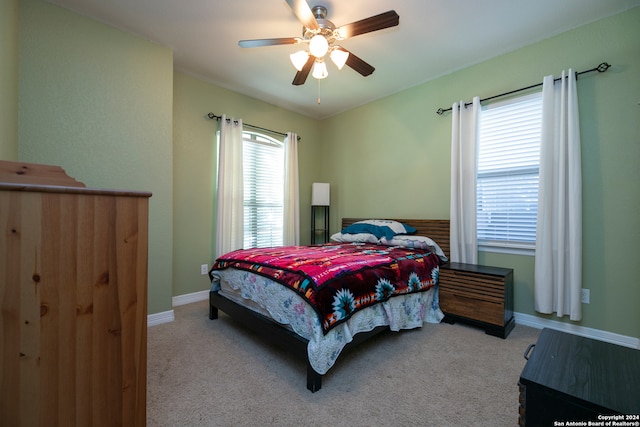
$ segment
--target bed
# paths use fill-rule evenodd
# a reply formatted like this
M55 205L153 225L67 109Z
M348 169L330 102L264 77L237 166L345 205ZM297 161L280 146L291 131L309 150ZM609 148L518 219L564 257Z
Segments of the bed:
M235 251L218 258L209 273L211 282L209 319L217 319L219 309L246 327L257 332L307 362L307 387L312 393L321 389L323 376L334 365L342 351L386 330L414 329L426 322L437 323L444 317L438 306L438 281L439 266L446 262L449 251L449 220L372 220L345 218L342 222L342 231L333 235L331 244L296 247L295 255L285 251L293 248L270 248L246 251ZM376 238L368 237L369 228L360 233L362 225L374 228L391 221L395 231L389 232L388 227L376 228ZM390 287L385 274L393 274L394 286ZM374 290L365 290L364 285L375 282ZM399 224L406 227L407 234L396 228ZM363 254L371 264L364 264L360 258ZM341 270L347 264L350 275Z

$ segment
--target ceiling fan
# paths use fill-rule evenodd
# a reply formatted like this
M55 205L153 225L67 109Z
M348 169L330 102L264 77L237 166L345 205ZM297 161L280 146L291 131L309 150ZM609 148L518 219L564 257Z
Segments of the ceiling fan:
M308 44L308 50L302 50L290 55L291 61L298 71L292 83L294 85L300 85L304 84L313 67L312 76L318 79L326 78L328 73L324 59L327 54L340 70L345 64L363 76L367 76L373 73L375 68L346 49L336 44L336 42L359 35L399 25L399 15L393 10L338 27L326 18L327 10L325 6L320 5L310 8L305 0L286 0L296 16L303 24L303 36L299 37L260 39L239 41L239 46L245 48L259 47L279 45L292 45L304 43Z

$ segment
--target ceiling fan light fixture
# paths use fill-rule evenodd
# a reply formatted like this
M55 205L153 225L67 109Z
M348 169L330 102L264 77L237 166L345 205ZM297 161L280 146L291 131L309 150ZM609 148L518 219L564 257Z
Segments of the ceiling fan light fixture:
M330 57L333 62L340 71L344 66L348 58L349 54L349 52L343 50L338 48L334 48L330 53Z
M301 71L309 58L309 54L305 51L303 49L292 54L290 54L290 59L294 67L299 71Z
M327 52L329 47L327 39L323 35L317 34L312 37L309 43L309 50L314 57L318 58L322 58Z
M313 69L312 76L317 79L323 79L327 77L328 73L326 65L323 61L316 61Z
M341 40L393 27L399 25L399 16L393 9L385 12L338 27L334 23L327 19L327 7L320 5L309 7L308 0L285 0L296 17L302 24L302 37L286 37L246 40L239 40L238 45L242 48L250 48L267 46L294 45L304 43L305 50L290 54L290 59L294 67L298 70L292 82L295 87L304 84L310 74L317 79L325 79L328 75L325 56L329 55L338 69L342 69L345 65L365 77L370 75L374 72L375 68L349 51L335 44Z

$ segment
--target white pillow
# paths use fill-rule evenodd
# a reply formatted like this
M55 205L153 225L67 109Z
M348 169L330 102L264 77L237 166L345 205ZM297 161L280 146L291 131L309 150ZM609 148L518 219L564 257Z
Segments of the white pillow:
M334 234L329 239L336 242L347 243L351 243L355 242L366 243L379 244L379 239L375 235L368 233L359 233L355 234L343 233L339 232Z
M408 248L414 248L428 250L435 253L437 255L446 263L448 260L445 254L436 242L430 238L425 236L407 235L396 235L391 239L381 238L379 244L390 246L400 246Z

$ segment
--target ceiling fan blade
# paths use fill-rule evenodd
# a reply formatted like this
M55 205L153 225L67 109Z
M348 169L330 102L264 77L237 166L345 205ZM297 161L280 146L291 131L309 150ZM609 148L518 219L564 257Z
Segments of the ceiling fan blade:
M240 47L244 48L263 47L267 46L284 45L295 44L299 43L302 39L295 37L290 38L277 38L265 39L243 40L239 41L238 43Z
M318 30L319 26L309 6L305 0L286 0L286 1L296 16L301 22L303 26L311 30Z
M399 25L399 15L393 10L348 24L342 26L337 29L342 38L352 37L370 32L379 30Z
M340 49L350 53L345 63L348 66L363 76L367 76L371 74L375 71L375 68L363 60L347 50L341 47Z
M301 85L305 83L308 76L311 70L316 59L314 56L310 55L307 61L301 70L297 72L292 83L294 85Z

